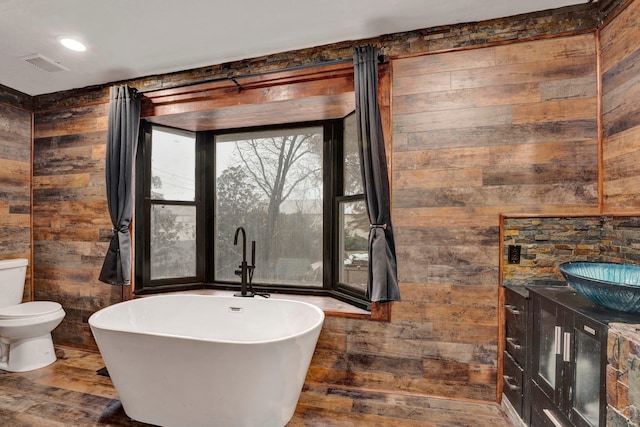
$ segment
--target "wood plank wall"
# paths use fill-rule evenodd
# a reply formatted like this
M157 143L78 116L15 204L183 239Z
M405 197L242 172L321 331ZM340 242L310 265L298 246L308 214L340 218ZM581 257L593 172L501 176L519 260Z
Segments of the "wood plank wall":
M54 342L81 348L97 350L87 322L89 316L99 309L122 300L122 288L115 286L106 285L97 279L107 249L112 227L107 209L104 171L108 109L108 103L99 103L94 105L37 112L34 122L34 155L33 162L34 259L35 299L40 300L49 300L61 302L67 314L63 322L53 333Z
M32 299L32 291L31 228L31 140L32 114L29 108L30 101L28 96L4 87L0 85L0 259L24 258L28 259L29 263L25 285L24 300L28 301Z
M596 197L594 179L595 169L595 46L593 34L568 39L548 40L393 60L393 151L390 155L393 173L393 218L398 234L399 271L403 301L394 305L391 323L328 316L306 381L311 383L495 401L496 368L498 259L498 212L542 212L594 210ZM106 208L103 171L107 114L106 89L96 87L34 97L35 117L33 175L35 298L62 301L68 316L54 334L55 343L95 350L86 319L93 311L121 300L120 288L99 283L97 279L110 234L110 224ZM386 53L395 58L437 50L543 37L595 28L591 5L585 5L478 23L458 25L385 36L369 41L386 48ZM351 56L353 42L347 42L128 82L135 87L151 89L212 77L263 71Z
M602 107L603 157L603 213L640 212L640 198L638 188L640 180L640 118L640 17L640 2L635 1L618 16L601 30Z
M396 323L421 333L422 346L418 354L424 370L425 390L440 395L489 399L495 391L499 265L499 213L596 213L598 208L597 185L598 163L597 123L596 46L594 34L583 35L402 59L393 62L393 216L397 232L398 262L404 302L393 318ZM395 348L407 347L408 342L399 341Z

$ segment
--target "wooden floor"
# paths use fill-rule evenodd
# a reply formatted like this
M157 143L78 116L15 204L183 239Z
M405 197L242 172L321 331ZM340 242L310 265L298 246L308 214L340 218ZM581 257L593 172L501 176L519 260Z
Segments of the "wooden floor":
M54 364L36 371L21 373L11 373L0 370L0 426L22 427L103 426L150 426L129 419L124 412L109 378L97 375L96 371L104 366L101 357L97 354L64 348L56 348L58 359ZM446 426L495 427L512 425L497 405L464 402L410 395L381 393L335 387L328 387L309 385L304 388L295 415L286 427L313 426L323 427L390 426L397 427L420 426Z

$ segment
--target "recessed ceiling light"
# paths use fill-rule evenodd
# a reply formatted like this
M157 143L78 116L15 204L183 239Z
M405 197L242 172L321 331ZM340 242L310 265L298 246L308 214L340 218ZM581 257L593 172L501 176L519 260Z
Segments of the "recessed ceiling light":
M86 51L86 46L82 43L74 39L68 38L61 38L59 41L63 46L71 50L75 51L82 52Z

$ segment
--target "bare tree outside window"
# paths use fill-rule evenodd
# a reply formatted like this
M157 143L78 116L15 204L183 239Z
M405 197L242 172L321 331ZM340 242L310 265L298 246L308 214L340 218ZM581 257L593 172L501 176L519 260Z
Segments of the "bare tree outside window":
M238 254L241 249L231 243L236 226L244 226L248 233L248 239L257 241L255 280L273 283L291 284L302 283L321 286L321 278L313 275L313 265L322 261L322 216L323 196L322 169L323 127L311 127L223 135L216 140L217 177L216 218L216 278L225 280L233 270L227 267L237 265L241 259ZM229 260L229 255L234 255L235 261Z
M196 275L196 218L195 195L195 136L190 133L160 128L154 128L152 133L153 143L151 159L151 184L150 195L152 202L150 215L151 229L150 248L151 280L181 277L191 277Z

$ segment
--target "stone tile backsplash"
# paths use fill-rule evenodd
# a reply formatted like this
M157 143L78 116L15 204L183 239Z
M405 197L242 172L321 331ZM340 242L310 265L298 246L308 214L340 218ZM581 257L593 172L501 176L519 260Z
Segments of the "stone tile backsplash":
M640 217L630 216L584 216L580 217L559 217L503 218L502 284L513 286L550 285L567 285L557 266L564 262L582 260L640 264ZM606 378L607 408L607 427L640 427L640 325L622 324L610 324L608 336ZM508 245L520 245L520 264L508 264Z
M560 263L579 260L619 262L634 264L640 264L640 217L632 216L581 216L579 217L505 217L503 229L502 279L503 285L518 286L541 285L566 285L565 281L557 267ZM508 264L508 249L510 245L520 246L520 264Z

